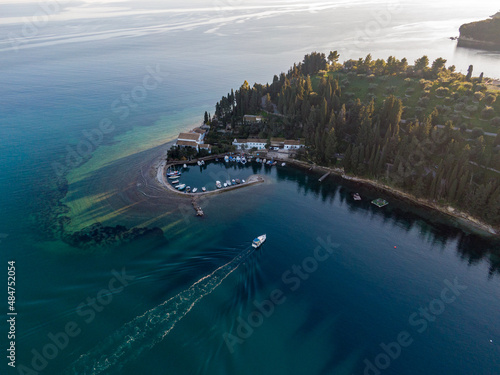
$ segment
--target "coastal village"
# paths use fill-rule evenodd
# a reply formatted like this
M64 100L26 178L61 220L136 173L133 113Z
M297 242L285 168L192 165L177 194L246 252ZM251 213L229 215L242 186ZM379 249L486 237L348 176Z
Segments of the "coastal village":
M299 149L305 147L305 140L291 140L283 138L273 137L266 139L249 137L244 139L240 138L234 138L228 151L245 151L249 152L258 151L274 151L279 153L280 158L287 159L289 155L293 154ZM173 148L191 149L202 155L212 154L213 146L206 141L207 135L211 130L219 133L228 134L234 134L230 126L218 129L218 122L215 115L210 122L213 128L205 122L199 127L193 129L186 133L184 132L179 134ZM264 121L262 116L250 115L244 115L241 126L257 123L261 123ZM227 147L227 143L222 145Z
M498 182L500 155L500 111L496 81L476 72L471 64L466 75L455 71L455 66L446 67L446 59L438 58L432 62L424 55L411 65L406 59L373 60L371 55L339 64L337 50L328 54L314 52L305 56L303 62L296 64L286 73L274 76L272 83L250 85L246 80L237 91L233 89L216 104L214 115L206 113L200 126L186 133L181 133L167 155L168 165L183 165L211 160L253 160L270 166L288 162L327 174L332 173L407 197L421 205L429 206L468 220L477 217L495 226L500 218L497 208L500 197ZM374 206L384 207L387 201L373 201ZM225 186L235 185L229 179ZM480 200L480 205L471 203Z

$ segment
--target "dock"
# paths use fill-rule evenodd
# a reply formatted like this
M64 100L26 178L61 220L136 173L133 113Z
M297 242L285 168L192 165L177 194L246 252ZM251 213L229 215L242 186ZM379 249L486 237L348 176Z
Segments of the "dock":
M319 179L318 181L321 182L328 177L331 173L332 172L328 172L325 174L320 178Z
M202 209L197 202L196 198L192 198L192 202L193 208L194 208L196 212L196 216L204 217L204 213Z

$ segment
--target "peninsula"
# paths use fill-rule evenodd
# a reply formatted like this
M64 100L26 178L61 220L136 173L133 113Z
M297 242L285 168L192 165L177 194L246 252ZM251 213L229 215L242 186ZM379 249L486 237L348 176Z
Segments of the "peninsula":
M410 65L406 59L399 60L393 57L375 60L371 56L339 63L339 54L333 50L327 57L324 53L313 52L286 72L274 76L271 84L249 84L246 80L241 87L225 96L217 103L215 113L203 121L211 128L207 135L207 142L222 150L240 149L241 143L238 139L259 140L269 151L281 139L299 139L306 144L294 151L293 156L300 163L325 167L342 175L346 178L365 182L411 199L416 203L436 209L479 226L491 233L496 233L500 227L500 110L499 92L486 77L472 77L472 65L467 75L455 72L455 66L446 67L446 59L438 58L431 63L425 55ZM258 116L260 121L245 121L249 115Z
M458 40L458 46L463 47L467 47L491 50L500 50L500 11L488 19L481 21L469 23L462 25L459 30L460 32L460 36Z

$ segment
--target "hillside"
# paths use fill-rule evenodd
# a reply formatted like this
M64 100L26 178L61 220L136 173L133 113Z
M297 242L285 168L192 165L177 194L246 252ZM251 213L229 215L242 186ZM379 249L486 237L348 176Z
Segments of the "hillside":
M500 226L500 138L497 134L500 126L500 103L497 92L488 90L488 78L472 77L472 66L467 76L455 72L454 66L446 67L444 59L436 59L431 65L425 55L411 65L404 59L372 60L370 55L363 59L346 61L342 64L337 63L338 55L332 52L327 60L324 54L315 52L305 57L303 62L296 64L287 72L275 76L271 84L250 86L246 81L239 89L224 97L216 106L216 115L211 123L210 142L222 147L227 139L254 137L262 138L281 137L288 139L305 138L307 147L298 155L299 159L327 166L343 167L346 173L380 182L442 206L454 207L496 227ZM245 114L261 114L266 121L255 124L244 124L241 120ZM219 136L221 129L227 129L231 124L231 135ZM266 112L275 107L278 113Z
M462 25L459 30L460 34L458 45L466 47L475 47L489 49L500 49L500 18L498 15L500 12L490 18L482 21L474 22Z

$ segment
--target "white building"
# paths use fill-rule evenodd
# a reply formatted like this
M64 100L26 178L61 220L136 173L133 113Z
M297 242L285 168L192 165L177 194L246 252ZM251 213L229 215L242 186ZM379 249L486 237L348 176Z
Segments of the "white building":
M286 150L290 150L299 149L303 147L305 147L305 145L300 142L302 141L294 140L285 140L284 143L284 149Z
M250 150L248 149L256 148L257 150L261 150L265 149L267 143L267 139L233 139L235 140L231 143L238 149L245 149Z
M177 140L175 144L175 146L184 147L190 147L195 148L198 152L199 150L199 145L204 143L203 142L204 134L202 134L194 132L189 132L191 133L180 133Z

